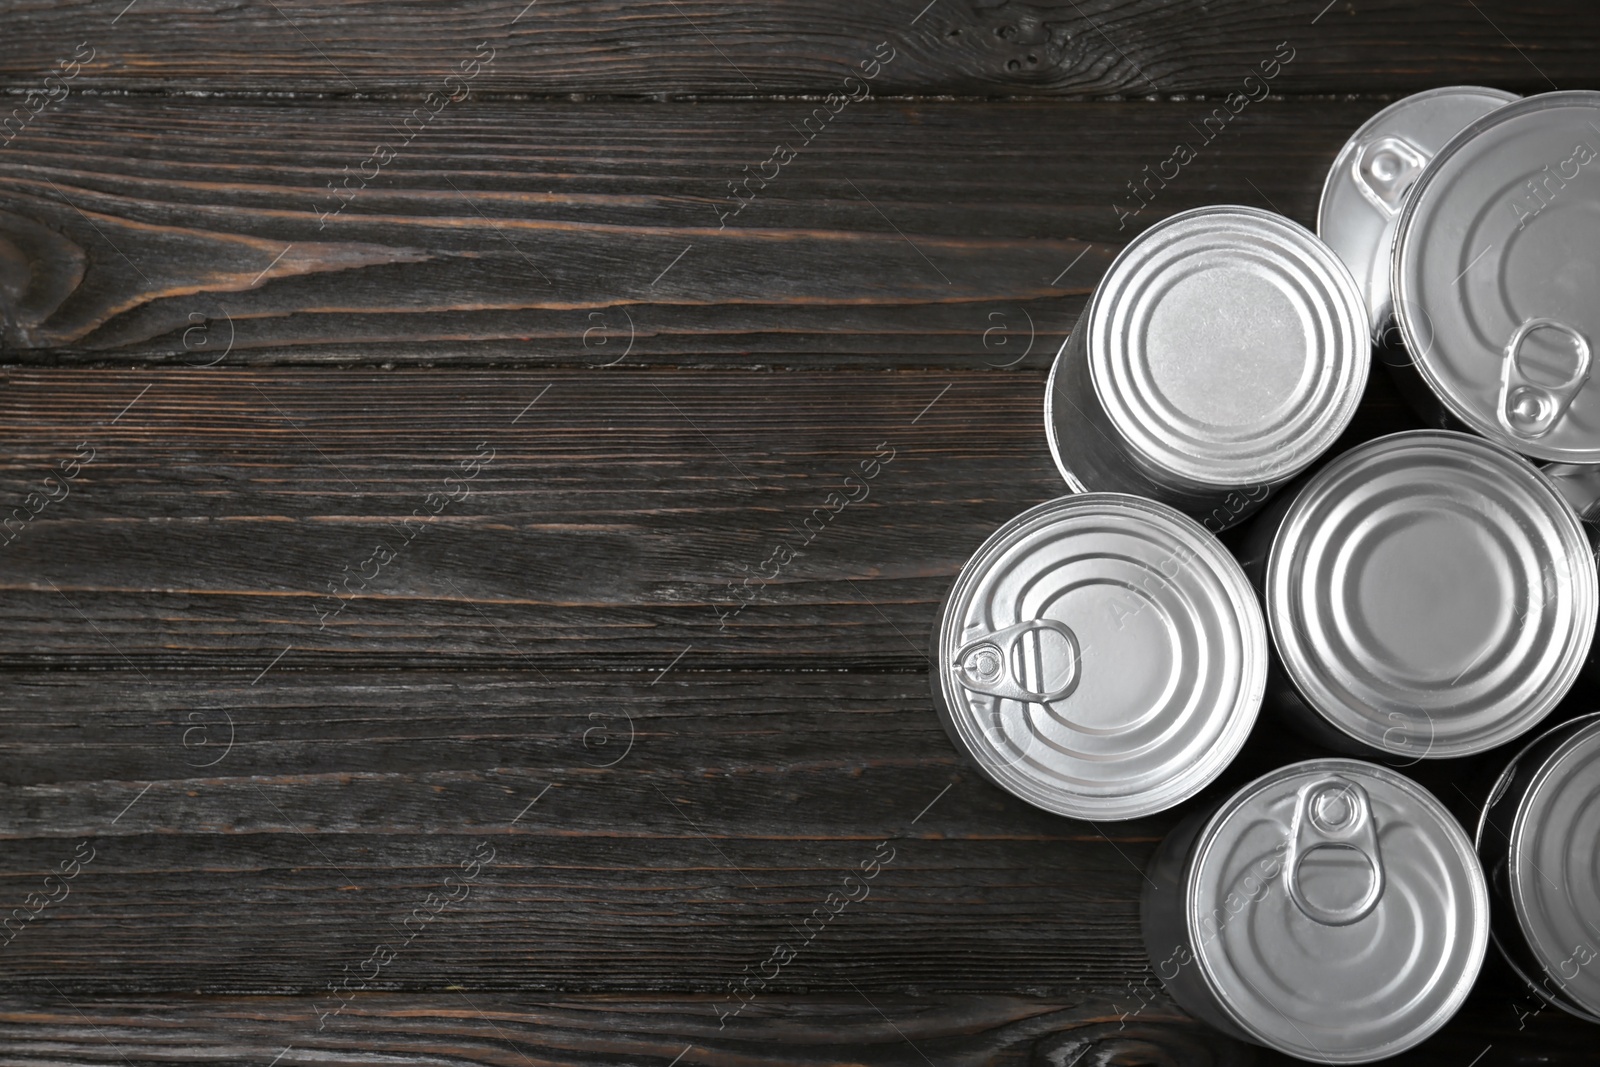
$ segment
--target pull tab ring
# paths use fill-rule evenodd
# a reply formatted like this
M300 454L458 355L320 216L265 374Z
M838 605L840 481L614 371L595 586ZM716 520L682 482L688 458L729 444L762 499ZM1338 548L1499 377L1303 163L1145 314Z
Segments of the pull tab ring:
M1386 136L1370 142L1363 147L1353 162L1352 172L1358 191L1387 217L1397 215L1409 191L1431 157L1405 139L1395 136Z
M1381 898L1385 887L1384 869L1378 846L1376 822L1368 795L1360 785L1341 777L1331 776L1304 787L1299 796L1284 875L1288 895L1302 913L1321 925L1338 927L1354 924L1372 912ZM1308 898L1301 881L1301 866L1310 855L1322 849L1344 849L1356 851L1372 869L1366 893L1354 903L1340 908L1328 908Z
M1542 318L1524 321L1512 335L1505 348L1502 370L1498 414L1501 425L1513 434L1524 439L1536 439L1548 433L1562 417L1589 378L1591 366L1590 347L1585 337L1575 329L1555 320ZM1570 338L1577 353L1577 365L1568 380L1552 385L1546 385L1534 381L1525 374L1521 365L1521 350L1530 334L1540 329L1556 331Z
M959 650L954 657L954 674L961 685L974 693L1032 703L1046 703L1064 698L1076 688L1080 675L1080 645L1074 632L1066 625L1054 620L1043 619L1025 621L973 640ZM1028 635L1051 632L1064 639L1067 647L1067 660L1063 682L1048 691L1038 691L1028 688L1025 677L1018 677L1024 638ZM1039 681L1043 684L1043 669Z

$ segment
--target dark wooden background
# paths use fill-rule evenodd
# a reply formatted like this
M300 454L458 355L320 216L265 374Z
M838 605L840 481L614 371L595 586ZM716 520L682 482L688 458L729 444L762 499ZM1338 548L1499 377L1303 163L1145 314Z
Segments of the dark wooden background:
M7 1064L229 1062L256 1064L1101 1065L1278 1063L1193 1024L1158 990L1137 936L1140 867L1176 816L1096 826L1031 811L963 768L930 711L923 648L937 602L966 557L1000 521L1061 491L1040 426L1047 365L1120 245L1156 218L1209 202L1266 205L1310 224L1325 168L1349 132L1391 98L1438 84L1480 83L1523 92L1600 86L1600 11L1580 0L1040 0L500 2L100 0L0 5L0 81L17 116L0 156L0 515L23 509L0 545L0 910L34 914L0 950L0 1060ZM1596 1032L1520 996L1493 959L1465 1012L1400 1064L1589 1063ZM1293 60L1127 227L1114 206L1285 42ZM894 457L775 580L740 585L865 459ZM331 186L358 172L460 64L494 56L333 218ZM863 863L894 851L869 891L808 940L800 924ZM1311 751L1266 723L1218 790ZM894 58L808 145L797 128L876 51ZM800 149L752 203L728 219L728 183L756 171L781 141ZM1353 438L1406 424L1388 381L1378 375ZM493 850L459 898L421 928L403 920L461 886L463 862ZM1466 771L1428 767L1425 779L1470 814ZM57 501L28 496L92 450ZM43 880L91 848L71 882ZM461 462L493 454L464 484Z

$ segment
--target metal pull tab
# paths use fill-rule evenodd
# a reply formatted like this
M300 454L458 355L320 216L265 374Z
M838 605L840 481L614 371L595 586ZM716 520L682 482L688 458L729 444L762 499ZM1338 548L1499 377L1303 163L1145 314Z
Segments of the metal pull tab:
M1075 634L1067 625L1056 621L1043 619L1025 621L973 640L956 653L954 665L955 678L966 688L980 694L1034 703L1045 703L1063 698L1075 689L1079 681L1080 646ZM1028 682L1029 652L1033 657L1033 676L1042 687L1047 676L1062 676L1061 683L1046 691L1031 689ZM1055 653L1045 648L1041 637L1047 632L1056 634L1065 641L1065 662ZM1034 635L1034 642L1027 641L1028 635Z
M1365 197L1386 215L1395 216L1403 205L1406 195L1426 165L1430 157L1410 142L1395 136L1386 136L1367 143L1359 153L1353 164L1353 177L1358 188Z
M1383 893L1385 882L1375 820L1368 795L1360 785L1341 777L1331 776L1304 787L1300 793L1291 836L1290 850L1284 870L1287 893L1299 909L1312 920L1326 926L1346 926L1362 920L1375 908ZM1319 903L1305 892L1302 865L1314 854L1331 850L1354 853L1367 864L1367 889L1358 899L1341 907Z
M1589 378L1591 363L1590 348L1586 338L1575 329L1551 319L1532 319L1521 324L1508 341L1504 355L1499 403L1499 421L1509 432L1526 439L1535 439L1549 432L1564 414ZM1552 331L1569 338L1578 362L1568 379L1553 386L1535 382L1526 375L1521 365L1523 349L1527 339L1537 331Z

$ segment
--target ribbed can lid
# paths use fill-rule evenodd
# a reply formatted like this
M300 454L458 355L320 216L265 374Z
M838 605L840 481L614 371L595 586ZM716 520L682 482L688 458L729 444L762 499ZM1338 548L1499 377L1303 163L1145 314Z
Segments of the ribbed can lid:
M1513 821L1509 881L1516 917L1536 959L1542 964L1552 986L1593 1013L1600 1014L1600 720L1580 729L1545 760L1524 794Z
M1266 634L1259 606L1243 572L1221 544L1192 519L1163 504L1124 494L1090 493L1060 498L1032 508L999 528L967 563L947 600L935 641L935 671L951 729L988 777L1024 800L1058 814L1093 820L1132 819L1168 808L1200 791L1233 759L1256 718L1265 684Z
M1250 207L1223 206L1194 209L1161 221L1132 241L1116 259L1091 300L1087 341L1091 380L1110 421L1146 462L1200 485L1228 487L1279 482L1304 468L1335 440L1354 414L1365 384L1370 359L1365 310L1350 271L1314 234L1286 218Z
M1184 895L1189 933L1205 980L1224 1009L1245 1032L1264 1045L1309 1060L1328 1063L1369 1062L1412 1047L1443 1025L1464 1000L1481 965L1488 939L1488 899L1482 872L1465 833L1432 794L1395 771L1354 760L1321 759L1283 767L1242 789L1213 816L1197 840Z
M1562 92L1537 95L1503 106L1471 124L1441 150L1417 182L1398 223L1391 284L1404 343L1422 377L1453 415L1490 439L1536 459L1600 464L1600 385L1590 375L1591 354L1600 337L1600 92Z
M1375 114L1350 137L1334 161L1325 180L1318 211L1317 232L1351 270L1369 311L1369 325L1375 339L1386 326L1391 312L1390 256L1395 226L1407 195L1429 161L1465 126L1519 96L1501 90L1472 86L1452 86L1432 89L1403 98Z
M1596 570L1581 523L1545 477L1522 457L1473 435L1443 431L1412 431L1377 439L1337 457L1300 490L1275 533L1267 568L1265 614L1285 671L1305 700L1337 728L1365 744L1408 758L1465 756L1502 744L1535 726L1575 682L1595 632L1597 607Z

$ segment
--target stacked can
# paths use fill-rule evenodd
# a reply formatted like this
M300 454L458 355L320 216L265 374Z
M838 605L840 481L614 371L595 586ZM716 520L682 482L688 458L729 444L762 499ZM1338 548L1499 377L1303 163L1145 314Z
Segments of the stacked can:
M1200 208L1168 218L1141 234L1115 259L1054 364L1046 393L1046 433L1058 467L1072 490L1130 492L1161 500L1200 519L1213 533L1238 522L1331 445L1352 419L1366 383L1369 361L1366 316L1354 278L1319 238L1288 219L1249 207Z
M1142 925L1153 968L1182 1007L1232 1036L1317 1062L1366 1063L1407 1049L1444 1025L1468 994L1491 937L1538 997L1595 1022L1600 1015L1600 879L1600 713L1549 729L1509 763L1484 807L1475 846L1440 802L1400 770L1419 761L1479 755L1534 731L1566 698L1591 654L1600 599L1587 519L1600 515L1600 387L1586 389L1600 306L1600 93L1514 94L1456 86L1401 99L1362 125L1336 157L1323 188L1316 235L1273 213L1231 205L1190 210L1151 226L1117 256L1052 366L1045 402L1046 439L1071 495L1037 506L1001 527L966 564L940 611L932 636L933 699L950 738L991 782L1052 813L1091 820L1135 819L1185 803L1218 777L1242 746L1262 705L1339 757L1291 764L1191 813L1165 838L1148 871ZM1312 469L1352 422L1375 351L1429 428L1370 440ZM1254 515L1235 559L1215 534Z

